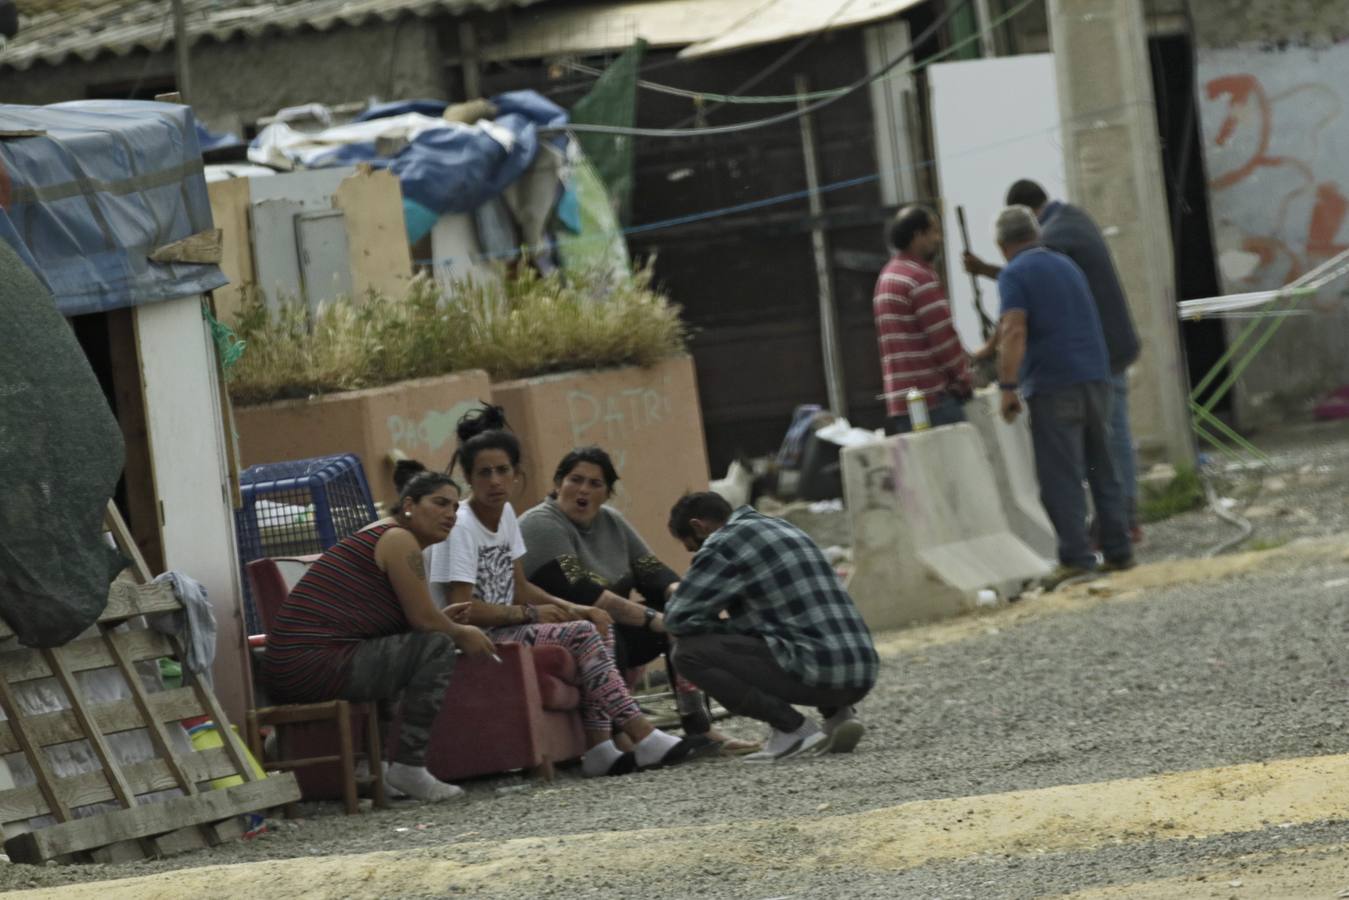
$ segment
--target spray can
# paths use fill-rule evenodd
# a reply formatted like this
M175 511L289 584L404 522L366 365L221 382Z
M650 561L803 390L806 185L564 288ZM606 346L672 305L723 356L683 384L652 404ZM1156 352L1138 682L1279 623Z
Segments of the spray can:
M911 388L905 397L912 431L917 432L929 429L930 423L926 401L923 393L916 388Z

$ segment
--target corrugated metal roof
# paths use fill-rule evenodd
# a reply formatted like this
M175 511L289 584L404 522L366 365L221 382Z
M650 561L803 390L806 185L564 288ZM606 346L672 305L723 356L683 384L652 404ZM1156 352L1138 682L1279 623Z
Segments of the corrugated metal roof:
M895 16L924 0L807 0L768 0L718 36L693 44L679 53L680 58L694 58L730 52L752 46L795 38L827 30L848 28Z
M836 28L842 29L892 17L924 0L624 0L586 5L560 5L511 22L507 34L482 48L483 58L499 60L537 58L625 49L640 37L654 47L684 47L681 56L692 57L722 53Z
M158 51L173 43L172 4L169 0L20 0L21 25L19 34L0 53L0 67L25 69L40 61L55 65L73 56L87 61L103 54L125 55L140 50ZM256 37L269 32L288 32L303 29L327 30L339 26L355 27L371 21L391 21L406 15L421 17L534 5L547 0L184 0L186 22L191 43L206 38L223 41L236 37Z
M510 22L506 35L482 48L484 59L524 59L623 50L640 38L653 47L681 47L715 38L763 6L765 0L622 0L615 2L557 6Z

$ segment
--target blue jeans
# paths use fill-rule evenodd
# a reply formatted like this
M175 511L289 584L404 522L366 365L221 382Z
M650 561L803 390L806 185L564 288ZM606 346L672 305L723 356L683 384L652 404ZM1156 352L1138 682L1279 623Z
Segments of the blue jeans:
M1095 506L1102 550L1108 562L1121 562L1133 557L1128 531L1128 511L1115 469L1111 431L1112 385L1103 381L1073 385L1033 394L1027 401L1036 468L1042 502L1057 536L1059 561L1062 565L1088 569L1096 567L1087 526L1087 503L1081 482L1088 481Z
M1114 461L1126 507L1130 525L1136 524L1137 488L1136 460L1130 424L1128 400L1128 379L1125 371L1112 376L1111 455Z
M929 406L928 413L931 427L955 424L967 421L963 403L958 401L949 395L943 395L941 399ZM886 435L911 433L913 429L910 418L906 413L889 417L886 421Z

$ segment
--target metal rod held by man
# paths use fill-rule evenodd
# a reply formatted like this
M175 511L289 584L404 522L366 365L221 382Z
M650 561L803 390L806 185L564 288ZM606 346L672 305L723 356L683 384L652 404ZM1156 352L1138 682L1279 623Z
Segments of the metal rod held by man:
M971 273L970 277L975 307L980 319L982 337L985 342L991 337L995 329L994 323L987 313L983 304L982 295L977 275ZM962 244L963 253L970 253L971 249L965 213L962 205L957 205L956 209Z

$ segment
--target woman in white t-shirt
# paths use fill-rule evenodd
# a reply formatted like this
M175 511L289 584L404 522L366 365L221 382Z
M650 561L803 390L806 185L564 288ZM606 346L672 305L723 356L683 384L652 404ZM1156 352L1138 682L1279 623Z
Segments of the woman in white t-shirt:
M460 510L458 524L446 541L428 548L428 577L443 603L471 603L467 622L484 629L494 642L564 646L576 660L582 697L580 710L589 748L582 758L583 773L589 776L616 774L673 764L687 758L697 743L679 739L654 727L642 714L614 663L612 621L606 612L551 596L525 579L520 561L526 550L509 497L520 463L520 441L507 430L502 408L491 406L462 417L457 426L460 447L455 458L466 474L472 497ZM633 751L623 753L613 741L615 727L633 742Z

